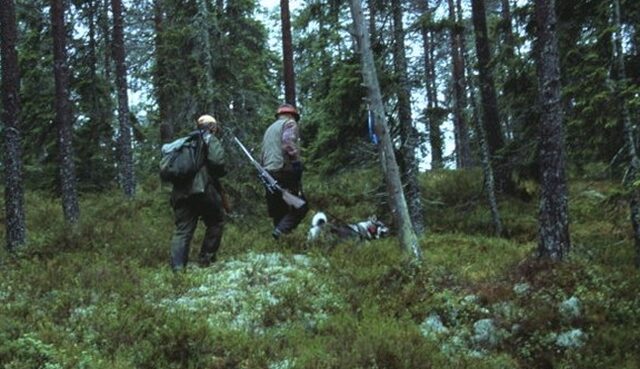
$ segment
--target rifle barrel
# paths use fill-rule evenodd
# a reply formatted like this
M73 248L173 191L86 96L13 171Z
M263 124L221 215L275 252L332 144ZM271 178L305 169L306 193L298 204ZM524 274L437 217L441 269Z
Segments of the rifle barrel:
M288 204L296 208L300 208L305 205L306 201L297 196L292 194L285 189L281 187L273 177L256 161L248 150L234 134L233 138L258 171L260 175L261 179L264 179L264 183L266 188L272 193L276 190L281 191L283 200Z

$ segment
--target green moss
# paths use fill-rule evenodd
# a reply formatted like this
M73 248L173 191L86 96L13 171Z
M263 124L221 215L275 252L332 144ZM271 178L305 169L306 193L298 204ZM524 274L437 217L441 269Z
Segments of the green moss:
M421 243L424 250L425 263L427 268L431 265L436 265L444 268L457 277L473 283L495 279L502 275L514 264L531 254L534 246L530 244L521 245L504 239L496 238L466 236L461 234L442 234L425 237Z

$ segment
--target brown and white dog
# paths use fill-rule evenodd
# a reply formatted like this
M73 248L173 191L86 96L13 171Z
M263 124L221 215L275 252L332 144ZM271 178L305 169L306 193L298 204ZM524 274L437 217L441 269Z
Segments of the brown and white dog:
M360 240L372 240L387 236L391 230L382 222L378 220L376 216L372 216L367 219L357 223L338 225L329 222L327 216L324 212L318 212L312 217L311 226L309 230L307 240L312 241L317 240L324 232L328 232L330 235L339 239L356 238Z

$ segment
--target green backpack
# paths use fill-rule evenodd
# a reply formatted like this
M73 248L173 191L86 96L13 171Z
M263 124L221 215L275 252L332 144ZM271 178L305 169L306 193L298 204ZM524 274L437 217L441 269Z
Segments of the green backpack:
M163 145L161 149L162 155L159 166L160 170L160 176L163 181L171 183L175 185L182 185L192 181L195 175L205 163L205 144L201 133L197 131L187 136Z

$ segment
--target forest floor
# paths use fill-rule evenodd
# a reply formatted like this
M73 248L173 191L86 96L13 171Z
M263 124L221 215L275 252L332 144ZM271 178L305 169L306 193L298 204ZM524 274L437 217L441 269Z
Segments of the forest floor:
M507 236L499 238L491 235L490 215L483 197L479 173L444 171L424 174L421 178L428 232L420 238L424 259L418 268L410 265L395 238L364 242L305 242L311 213L302 225L280 243L273 242L258 187L237 186L231 193L237 210L228 219L217 263L207 268L190 266L185 273L173 274L168 266L169 242L173 226L167 188L154 182L140 186L136 200L127 201L117 192L82 196L82 221L71 229L63 222L58 199L36 192L27 193L28 244L14 256L0 251L0 368L128 368L636 368L640 367L640 273L633 265L634 253L627 206L619 185L603 179L571 178L570 191L572 249L568 260L553 265L536 259L537 202L502 197L500 206ZM364 171L323 182L310 175L304 183L313 210L325 210L341 219L356 221L375 213L389 224L391 219L380 199L384 187L375 171ZM204 232L197 231L190 254L196 255ZM529 186L531 197L536 199L535 186Z

